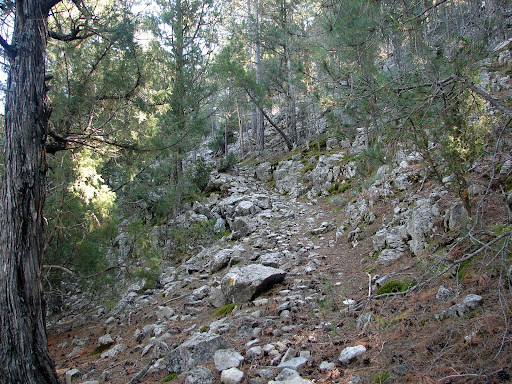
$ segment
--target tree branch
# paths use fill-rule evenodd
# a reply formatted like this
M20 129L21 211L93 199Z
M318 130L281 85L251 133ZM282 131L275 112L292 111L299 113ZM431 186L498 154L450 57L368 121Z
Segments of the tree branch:
M17 49L12 45L7 42L1 35L0 37L0 44L8 55L11 57L15 57L17 53Z
M121 264L116 264L118 265L111 266L103 270L87 276L82 276L78 275L71 270L65 267L57 265L43 265L44 270L45 269L57 269L62 271L72 276L73 277L86 280L91 279L99 275L107 272L113 269L125 267L125 266Z
M489 102L490 104L499 109L507 115L512 117L512 109L508 107L500 100L495 98L480 88L476 87L474 83L464 78L459 77L454 75L453 78L456 80L461 82L467 86L471 90Z
M249 90L247 88L243 88L251 100L258 109L263 115L268 122L273 126L282 137L284 140L289 151L293 150L293 146L289 140L285 132L275 124L272 120L266 113L262 107L256 100Z

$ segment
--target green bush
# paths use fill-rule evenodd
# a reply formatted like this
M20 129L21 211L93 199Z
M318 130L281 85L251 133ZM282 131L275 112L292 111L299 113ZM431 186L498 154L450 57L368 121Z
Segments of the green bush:
M238 161L236 156L233 152L229 152L225 158L221 159L218 165L218 171L221 172L225 172L231 170L237 162Z

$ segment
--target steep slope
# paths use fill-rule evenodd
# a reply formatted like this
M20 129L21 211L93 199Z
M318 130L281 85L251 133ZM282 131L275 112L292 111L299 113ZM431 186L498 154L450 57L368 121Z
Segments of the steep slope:
M231 234L191 258L164 270L157 289L142 291L143 283L134 284L110 312L96 306L49 321L50 349L62 376L75 374L73 384L95 379L101 383L159 383L166 379L178 383L240 382L249 383L285 382L346 383L473 383L510 381L511 364L510 289L510 228L500 192L478 187L480 180L475 180L474 202L485 198L484 214L477 228L460 200L453 197L448 187L438 185L424 177L423 167L414 156L402 159L394 167L384 166L365 178L359 175L349 148L335 148L319 155L308 152L292 154L289 159L238 169L238 174L214 174L210 183L213 193L184 216L189 223L211 217L230 228ZM243 357L243 361L229 359L213 358L216 350L233 349ZM361 353L360 357L346 357L349 352Z

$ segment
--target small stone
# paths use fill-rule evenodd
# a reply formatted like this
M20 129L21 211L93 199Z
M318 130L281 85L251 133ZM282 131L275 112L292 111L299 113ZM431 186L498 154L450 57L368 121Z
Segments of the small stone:
M278 381L282 381L291 380L297 377L300 377L299 373L295 370L288 368L284 368L276 377L275 379Z
M246 353L246 358L250 360L257 358L263 355L263 350L261 346L257 346L249 348Z
M277 366L278 370L282 370L286 368L292 369L298 372L300 372L306 365L308 361L306 358L299 356L286 361L282 362Z
M221 372L228 369L233 367L238 368L244 360L243 356L239 354L239 353L232 349L220 349L215 352L214 357L215 366L218 371Z
M440 301L445 301L449 299L452 295L452 290L444 287L445 286L440 286L437 293L436 294L436 299Z
M114 341L111 335L110 334L106 334L106 335L100 337L98 340L99 345L102 346L114 344Z
M320 367L319 367L321 371L330 371L334 370L335 366L335 364L330 362L324 361L320 364Z
M80 371L76 369L71 369L67 371L65 377L66 384L72 384L73 381L79 377L80 373Z
M347 365L352 361L360 356L361 356L366 352L366 348L361 345L357 345L359 346L349 347L346 348L340 353L339 360L342 364Z
M198 366L190 371L188 374L184 384L212 384L214 380L214 374L211 370L201 366Z
M158 321L167 320L165 319L170 319L175 313L173 309L169 307L163 306L159 306L157 311L156 312L157 317Z
M116 345L107 351L106 351L101 354L101 358L105 359L107 358L111 358L116 356L120 353L124 351L125 348L123 344L118 344Z
M226 370L222 371L221 376L221 383L228 384L238 384L242 382L244 375L243 371L240 370L236 368L231 368Z

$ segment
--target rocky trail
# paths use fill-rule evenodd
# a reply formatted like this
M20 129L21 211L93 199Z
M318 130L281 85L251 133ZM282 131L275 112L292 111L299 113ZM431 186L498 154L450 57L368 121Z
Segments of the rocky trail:
M213 177L214 192L204 204L196 203L188 217L191 221L216 216L219 227L228 224L232 233L179 265L165 268L157 289L142 291L143 282L132 285L112 310L82 304L81 311L49 318L49 346L63 382L70 383L221 383L410 383L505 382L511 377L509 316L498 309L502 290L496 289L497 277L487 273L471 274L461 281L449 273L430 282L423 278L421 289L413 290L413 280L420 276L429 276L427 271L433 263L431 248L425 257L419 256L431 243L447 241L436 228L454 226L465 217L457 214L461 207L441 198L445 193L418 178L421 166L403 164L397 171L385 167L372 183L351 196L351 201L337 204L325 197L298 197L294 191L284 190L284 175L297 175L294 161L280 163L273 171L275 188L262 176L249 169L240 169L238 174L218 174ZM376 296L377 290L391 280L407 286ZM351 172L337 168L335 176L319 172L331 181ZM333 170L326 159L323 168ZM311 173L322 164L322 157ZM412 291L404 296L399 291Z

